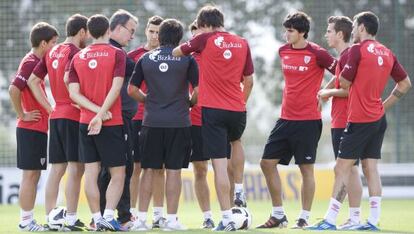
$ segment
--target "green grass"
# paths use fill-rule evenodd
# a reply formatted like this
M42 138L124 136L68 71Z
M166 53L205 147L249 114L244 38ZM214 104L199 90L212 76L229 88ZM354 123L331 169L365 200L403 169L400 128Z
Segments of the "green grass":
M382 214L380 227L383 233L414 233L414 200L390 200L384 199L382 203ZM278 229L264 230L252 229L256 226L266 221L269 215L271 208L270 202L254 202L250 201L248 205L253 217L253 227L247 231L241 231L241 233L285 233L294 234L299 233L303 234L304 230ZM181 202L179 212L179 218L182 223L187 226L190 230L184 233L208 233L212 231L199 229L202 219L202 214L199 209L197 204L192 202ZM19 218L19 208L16 204L11 206L0 206L0 233L22 233L17 230ZM285 202L284 206L290 222L289 226L293 225L295 219L300 211L300 202ZM318 218L323 217L327 208L328 201L315 201L313 207L311 218L312 223L316 222ZM79 210L79 216L85 222L89 222L91 217L88 209L86 205L82 205ZM44 211L42 206L35 207L35 218L42 223L44 222ZM344 204L337 222L342 223L346 219L348 211L347 204ZM367 218L369 211L367 205L367 201L363 201L362 213L363 219ZM214 203L213 206L214 220L217 221L220 215L218 204ZM149 233L162 233L162 231L156 230ZM342 232L336 231L333 233L351 233L349 232ZM305 232L312 233L310 230Z

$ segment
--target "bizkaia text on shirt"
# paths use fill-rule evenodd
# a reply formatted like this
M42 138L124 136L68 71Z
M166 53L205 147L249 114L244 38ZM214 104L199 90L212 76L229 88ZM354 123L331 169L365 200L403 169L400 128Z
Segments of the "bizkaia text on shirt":
M241 43L228 42L224 41L224 37L222 36L218 36L214 41L215 45L219 48L223 49L226 48L226 49L231 48L241 48L243 47Z
M181 61L181 57L175 57L169 54L166 55L162 54L158 54L162 51L158 50L154 50L149 56L149 59L155 62L162 61Z
M89 53L87 52L91 49L87 48L85 49L83 49L79 56L79 58L84 59L100 57L108 57L109 55L110 54L106 51L98 51Z

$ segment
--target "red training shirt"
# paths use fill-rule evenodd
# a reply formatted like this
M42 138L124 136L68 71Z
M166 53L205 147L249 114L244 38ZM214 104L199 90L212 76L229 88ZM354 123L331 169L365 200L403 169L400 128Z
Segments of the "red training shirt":
M345 128L346 126L347 120L348 98L349 97L334 97L336 96L332 97L331 121L331 128ZM339 83L340 74L347 61L349 52L349 48L347 48L343 51L342 51L335 70L335 88L338 89L340 88L340 81Z
M141 46L136 49L132 51L128 52L128 57L135 61L135 64L146 52L150 51L144 48L144 46ZM138 103L138 108L136 113L132 120L143 120L144 110L145 104L143 103ZM147 91L147 89L145 81L143 81L140 87L140 88L145 94Z
M93 44L83 49L75 55L70 65L69 78L70 83L80 83L80 92L88 99L99 106L102 106L112 86L113 78L116 77L125 77L126 57L125 52L109 44L99 43L101 44ZM123 125L121 101L121 97L119 95L109 111L112 113L112 119L107 121L103 122L103 126L108 126ZM80 123L84 124L88 124L96 114L86 109L81 107Z

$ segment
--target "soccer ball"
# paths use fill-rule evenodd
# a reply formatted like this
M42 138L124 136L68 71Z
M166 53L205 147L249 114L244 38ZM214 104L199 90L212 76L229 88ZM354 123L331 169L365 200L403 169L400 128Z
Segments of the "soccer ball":
M50 229L59 231L63 230L65 225L66 209L65 207L56 207L50 211L48 219L48 224Z
M245 208L241 207L233 207L232 209L231 207L232 216L232 220L234 221L236 230L237 229L247 229L251 226L252 220L252 216L249 211Z

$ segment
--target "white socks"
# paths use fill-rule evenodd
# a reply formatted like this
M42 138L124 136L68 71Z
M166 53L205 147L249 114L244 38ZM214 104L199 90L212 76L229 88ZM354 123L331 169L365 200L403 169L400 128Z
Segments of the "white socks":
M232 213L231 210L225 210L223 211L222 212L222 222L224 226L226 226L230 223L228 222L231 222L231 217Z
M244 192L243 191L243 184L236 184L238 183L235 184L234 193Z
M177 214L167 214L166 218L168 223L170 224L174 224L176 223L178 219L177 218Z
M110 209L105 209L103 217L105 220L109 221L114 219L114 212L115 214L114 210Z
M153 220L155 221L163 217L163 207L153 207Z
M368 218L368 222L376 226L377 226L380 218L381 206L381 197L369 197L370 213L369 217Z
M73 213L67 213L66 216L65 220L67 224L67 225L72 226L76 223L77 219L77 213L75 212Z
M299 219L303 219L307 222L308 222L310 215L310 211L304 210L302 210L300 214Z
M147 212L142 212L138 211L137 213L137 217L139 221L146 222L147 216Z
M349 219L354 223L360 223L361 221L361 208L359 207L350 207L349 210Z
M95 212L97 213L93 213L92 215L95 225L100 221L101 218L102 220L102 216L100 212Z
M341 206L341 202L340 202L333 198L331 198L330 201L329 206L324 218L327 222L331 224L336 225L336 220Z
M282 206L277 206L279 207L272 207L272 216L276 218L276 219L280 219L284 217L285 215L284 210Z
M203 212L204 218L204 220L211 219L212 217L212 213L210 209L209 211L207 211Z
M27 211L21 210L20 213L20 223L18 223L22 226L25 226L31 223L33 219L33 210L29 211Z

